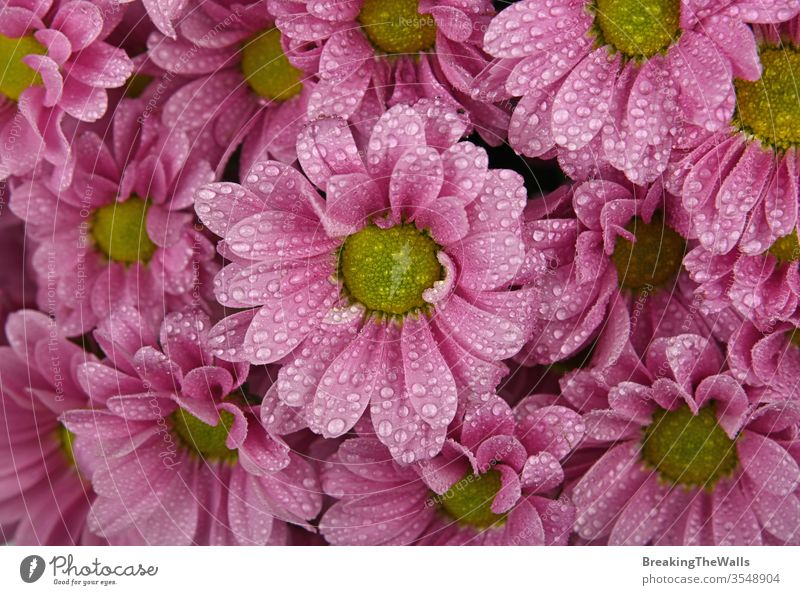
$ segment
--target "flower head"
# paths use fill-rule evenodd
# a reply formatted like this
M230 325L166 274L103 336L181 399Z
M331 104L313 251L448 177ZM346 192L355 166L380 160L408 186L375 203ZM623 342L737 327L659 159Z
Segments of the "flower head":
M134 66L125 51L104 41L110 30L99 7L83 0L71 0L52 7L52 0L1 0L0 7L3 17L0 27L0 143L0 180L11 174L22 175L30 172L40 157L57 167L55 178L68 183L72 165L71 147L61 126L65 115L83 122L92 122L104 115L108 102L107 89L123 86Z
M702 5L676 0L521 0L499 13L492 21L484 40L484 49L496 59L477 80L477 93L498 89L494 98L519 97L507 131L510 143L526 156L557 156L562 167L572 178L583 179L610 166L622 171L636 184L650 183L666 170L673 148L685 145L685 138L703 130L716 132L727 128L734 112L734 77L751 82L759 78L760 68L754 38L746 23L775 23L785 20L800 11L800 2L787 0L765 4L741 0L715 0Z
M532 201L526 209L524 231L527 250L526 262L517 277L517 282L531 286L538 292L537 328L522 357L530 363L551 363L569 358L588 346L606 322L610 306L619 299L632 306L643 295L645 303L653 304L649 294L664 293L655 302L668 301L679 281L686 242L673 227L682 227L677 199L664 191L660 182L645 188L612 179L598 179L570 186L565 186L538 201Z
M464 3L445 0L361 0L342 2L288 3L270 0L269 5L276 17L276 25L292 46L313 45L316 49L315 73L320 80L309 100L309 117L338 116L349 120L366 137L379 116L389 107L400 104L411 104L422 98L442 100L455 109L465 110L474 129L493 145L500 142L508 125L507 109L488 101L479 101L470 96L472 80L489 62L481 47L483 34L495 10L489 0L470 0Z
M796 504L800 475L800 466L795 456L796 426L800 413L795 402L784 399L765 403L724 369L722 353L713 340L688 334L654 340L635 381L619 380L606 392L595 396L608 404L584 414L587 438L583 447L599 456L570 491L577 508L576 533L586 540L607 540L609 544L716 545L755 545L763 543L795 543L800 535L800 525L790 511Z
M210 323L205 313L189 310L167 314L157 339L133 309L123 308L101 332L99 339L111 342L112 358L79 366L78 379L91 400L93 408L67 410L60 419L75 436L74 446L98 496L92 510L91 530L117 544L204 544L208 545L284 543L288 534L281 520L303 525L317 514L321 505L314 468L279 439L267 433L258 418L258 405L243 385L248 373L247 364L231 364L215 359L206 346Z
M735 83L735 116L726 128L699 135L673 156L668 183L672 191L681 195L683 204L690 216L690 237L696 237L704 249L715 255L727 255L736 250L748 257L773 256L781 263L796 263L798 256L796 233L798 222L798 184L797 163L800 144L800 120L796 108L800 95L793 81L800 75L800 37L797 26L800 17L776 25L755 27L757 50L761 69L756 78L737 76ZM773 265L759 258L760 268L772 269Z
M255 163L241 185L225 183L207 185L197 193L196 211L207 227L224 238L218 249L232 262L216 278L216 296L223 306L250 309L228 316L211 331L217 357L254 363L285 362L271 396L302 412L309 427L327 437L340 436L352 428L368 408L376 432L395 457L408 463L438 454L457 406L458 386L490 391L505 370L500 360L515 354L527 338L532 291L511 289L510 284L524 258L519 221L526 195L520 176L506 170L488 170L486 153L469 142L456 142L468 125L457 113L432 102L421 102L414 107L398 106L389 110L377 123L363 158L345 122L329 118L312 123L298 139L298 156L308 179L291 166L269 161Z
M90 331L117 306L123 303L136 306L157 317L165 302L170 308L191 302L202 306L204 302L202 283L216 272L212 245L194 225L191 208L195 188L213 178L208 162L194 154L188 136L180 131L169 131L154 118L137 125L135 104L120 104L112 137L107 143L93 132L84 132L76 141L76 152L80 156L71 185L58 193L46 182L36 177L15 187L11 196L11 209L27 223L28 235L40 242L32 260L39 282L40 307L47 308L48 278L55 281L58 299L54 306L56 318L67 336L77 336Z
M161 119L166 126L183 130L192 135L209 133L218 147L226 151L244 141L243 170L260 154L288 162L295 160L295 139L306 122L307 105L315 83L303 70L309 58L302 47L287 42L276 27L264 0L248 3L203 3L175 28L176 34L171 38L155 32L148 38L149 58L160 68L182 79L164 104Z
M422 545L541 545L566 544L574 512L569 500L551 497L564 478L560 462L582 438L583 427L579 416L567 408L547 404L551 397L538 395L520 404L514 413L500 397L490 395L469 402L440 455L431 460L409 467L402 467L388 458L386 449L375 439L358 438L345 441L326 465L322 477L324 491L338 500L323 516L320 523L321 532L332 544L393 545L415 543Z
M14 527L10 537L17 545L99 545L103 540L91 534L87 525L95 492L77 469L77 456L73 449L74 436L58 419L66 409L87 406L88 400L76 379L78 367L87 362L95 362L96 358L65 338L58 330L55 322L42 313L31 310L21 310L9 316L5 331L9 345L0 347L0 424L4 429L0 443L0 451L5 462L0 478L4 482L3 505L0 509L0 527Z

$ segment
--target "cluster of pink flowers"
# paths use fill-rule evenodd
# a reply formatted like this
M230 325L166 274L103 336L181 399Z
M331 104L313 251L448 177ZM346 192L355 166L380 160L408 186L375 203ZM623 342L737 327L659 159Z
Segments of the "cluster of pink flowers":
M800 545L800 0L132 0L0 0L0 324L0 541L19 544L238 545Z

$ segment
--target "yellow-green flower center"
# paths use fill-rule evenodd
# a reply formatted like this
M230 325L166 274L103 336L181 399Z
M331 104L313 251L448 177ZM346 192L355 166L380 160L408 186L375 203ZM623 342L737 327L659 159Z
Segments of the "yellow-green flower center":
M787 235L777 239L768 250L769 253L776 257L779 262L788 263L800 260L800 243L798 240L797 229Z
M642 449L642 457L647 464L658 471L662 478L672 483L692 487L712 488L720 478L730 475L739 464L734 442L718 424L715 411L716 407L712 404L699 410L698 415L693 415L687 404L673 411L663 410L654 415L652 424L645 431Z
M648 58L670 46L679 37L680 11L680 0L595 0L594 6L595 18L594 34L601 45L608 44L628 58Z
M667 283L680 269L686 246L682 237L664 223L660 216L654 216L649 224L636 217L624 228L635 236L636 241L632 242L622 237L618 238L612 258L614 264L617 270L620 286L629 289L657 288Z
M218 423L212 426L202 421L183 409L178 409L171 417L173 430L182 445L192 453L205 460L214 461L220 461L232 463L238 459L238 454L236 450L228 449L225 443L234 421L234 415L227 411L221 411Z
M270 100L279 101L285 101L299 94L302 89L302 71L294 67L285 55L281 43L281 35L278 29L273 28L257 35L246 42L242 50L241 70L246 80L252 89L260 96Z
M735 80L737 112L736 122L741 129L757 137L762 143L784 150L800 144L800 54L800 49L789 47L761 47L760 58L762 65L762 77L756 81Z
M461 524L478 529L485 529L494 525L501 526L505 521L505 516L494 513L491 509L492 502L501 488L501 473L496 470L490 470L481 475L467 474L440 497L441 509L452 519Z
M59 425L57 431L57 438L60 448L71 467L75 467L77 466L73 448L73 443L75 435L63 425Z
M146 218L150 203L137 197L130 197L128 200L107 205L96 210L91 221L91 234L97 247L112 261L127 264L131 264L135 262L148 263L156 251L157 247L147 234L146 225Z
M432 47L435 42L437 28L432 15L418 13L418 0L364 0L358 19L371 43L380 50L388 53L405 54L421 52Z
M17 101L24 90L32 86L42 84L41 75L23 62L23 58L31 54L46 55L46 49L32 36L25 36L18 38L10 38L0 34L0 93L10 99Z
M442 278L442 267L436 257L440 248L429 235L410 224L402 224L385 230L371 224L346 239L341 249L339 257L339 269L346 293L354 300L362 304L370 311L390 315L402 315L427 307L422 293Z

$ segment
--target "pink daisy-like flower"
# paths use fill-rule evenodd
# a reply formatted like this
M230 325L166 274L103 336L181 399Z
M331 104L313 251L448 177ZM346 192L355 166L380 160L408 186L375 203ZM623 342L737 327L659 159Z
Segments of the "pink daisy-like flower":
M107 89L122 86L131 73L133 66L123 49L117 48L103 41L115 21L105 21L103 11L92 3L81 0L64 2L53 6L52 0L1 0L0 9L3 17L0 21L0 178L29 173L40 158L58 166L56 177L67 183L71 166L70 146L61 128L65 114L82 121L95 121L105 113L107 106Z
M167 314L156 339L131 308L118 312L109 326L111 345L104 348L110 360L80 365L76 375L95 408L64 412L62 421L75 435L74 448L97 494L90 521L92 531L118 544L257 545L285 543L288 533L283 520L305 526L321 509L320 489L315 469L279 439L267 433L258 418L259 406L243 385L248 373L248 364L231 364L213 358L206 344L210 322L205 313L189 310Z
M509 170L488 170L486 152L468 142L457 142L469 124L451 109L423 100L414 107L394 106L377 122L365 153L360 152L345 121L325 118L311 124L298 139L298 157L308 178L290 166L272 161L257 162L240 184L208 184L196 194L196 211L208 228L224 238L217 248L231 262L215 279L216 298L226 307L249 308L224 319L210 333L217 357L254 363L285 362L272 394L302 415L310 428L328 438L342 435L355 425L369 405L373 427L393 456L407 463L436 456L444 442L446 431L456 412L458 387L463 386L482 392L491 391L507 368L499 361L515 354L529 337L532 290L511 290L509 286L524 258L519 219L527 197L521 177Z
M800 10L799 0L713 0L709 2L670 0L522 0L500 12L493 20L485 36L485 50L496 59L478 81L477 88L482 92L501 89L495 98L520 97L511 119L508 135L512 146L527 156L557 156L567 174L578 179L607 163L625 173L631 181L641 184L655 180L666 168L673 148L699 129L717 131L727 128L734 110L734 76L751 82L759 78L760 68L753 34L746 23L772 23L786 20Z
M759 399L766 402L778 400L786 394L795 399L800 398L800 385L797 374L800 364L800 333L795 325L785 322L775 324L766 334L750 323L743 324L731 338L728 348L728 357L732 372L740 381L763 391Z
M553 498L564 477L560 462L583 437L583 426L579 416L567 408L545 404L551 397L543 395L531 397L519 405L514 413L500 397L490 395L467 403L462 419L446 443L441 455L423 464L403 468L390 459L385 448L375 439L358 438L345 441L323 469L322 482L325 492L338 500L321 518L320 531L330 543L337 545L395 545L415 543L425 545L565 545L574 520L574 510L568 500Z
M646 188L607 179L598 179L571 186L564 186L540 200L531 201L526 210L523 236L526 242L527 258L515 281L534 288L538 294L536 318L537 327L520 357L524 362L548 364L571 357L590 344L606 321L610 305L621 299L631 308L644 297L644 305L649 309L663 308L667 302L685 301L686 291L678 277L686 243L673 228L681 228L679 200L664 191L660 181Z
M212 244L195 225L192 208L195 189L214 178L210 165L193 153L188 137L180 131L169 131L153 118L138 124L136 108L121 104L115 117L112 137L106 143L93 132L84 133L76 141L75 150L78 161L71 186L55 194L46 183L37 178L13 188L10 207L26 222L29 235L40 242L32 260L38 277L38 301L43 309L51 308L62 330L70 337L86 333L121 303L136 305L159 321L165 309L188 303L202 305L211 284L205 284L217 271Z
M292 46L311 46L310 52L318 59L314 65L320 81L311 96L309 104L309 117L338 116L350 120L365 135L387 107L399 104L411 104L422 98L441 100L454 107L466 110L477 132L493 145L500 143L508 126L508 111L488 101L479 101L470 96L473 78L488 65L488 58L482 50L483 35L495 11L490 0L352 0L286 2L270 0L269 5L276 18L276 24Z
M97 361L95 357L67 340L58 330L54 321L41 312L23 310L10 315L6 327L6 337L10 346L0 347L0 443L0 457L4 463L0 467L0 524L7 537L18 545L51 545L100 544L101 540L90 533L87 526L90 505L94 497L91 487L78 472L72 444L74 436L57 420L66 409L86 406L87 398L76 381L77 367L84 363Z
M307 105L315 83L303 74L308 63L316 63L319 56L309 55L307 49L287 42L275 28L265 0L260 0L247 4L227 0L222 2L203 2L185 16L177 26L177 36L174 40L154 32L148 40L149 58L164 70L189 80L173 93L165 103L161 117L165 126L181 128L192 134L208 129L219 146L226 150L245 140L243 162L249 164L258 156L252 153L257 150L270 157L288 162L295 160L295 141L306 120Z
M735 83L735 117L725 129L701 136L686 149L675 156L670 173L670 187L682 196L684 206L691 216L691 237L696 237L704 248L717 255L728 254L736 248L747 257L771 254L796 269L800 254L796 233L798 222L798 148L800 144L800 113L797 109L800 93L795 82L800 76L800 17L779 25L755 27L761 73L760 78L752 79L738 74ZM740 267L749 269L763 269L766 276L772 275L773 262L748 261Z
M724 368L722 352L714 342L697 335L687 334L654 340L633 380L618 380L602 397L608 404L584 415L587 437L582 447L602 454L569 491L577 510L575 529L580 538L617 545L752 545L800 542L800 468L797 459L799 409L797 403L783 399L762 404Z
M699 284L698 292L702 299L703 308L712 313L724 308L734 308L761 329L766 330L785 320L800 320L798 310L800 303L800 271L798 265L800 254L796 233L792 232L785 240L779 240L763 255L751 255L734 250L726 254L717 255L700 245L686 255L684 264L692 279Z

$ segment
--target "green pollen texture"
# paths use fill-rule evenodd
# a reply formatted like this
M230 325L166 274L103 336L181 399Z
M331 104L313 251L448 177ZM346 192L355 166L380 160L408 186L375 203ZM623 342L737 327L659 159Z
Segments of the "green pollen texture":
M91 225L91 234L97 247L112 261L127 264L138 262L147 264L154 254L157 248L148 235L146 228L146 219L149 203L137 197L132 197L125 201L113 203L100 208L94 213Z
M654 216L649 224L636 217L624 228L635 236L636 241L632 242L622 237L618 238L612 258L614 264L617 270L620 286L629 289L657 288L663 286L679 271L685 251L685 242L682 237L665 224L660 216Z
M345 291L354 300L362 304L370 311L391 315L402 315L427 307L427 302L423 298L423 292L442 278L443 270L436 257L439 247L425 232L421 232L413 225L405 224L386 229L371 224L345 239L339 258L339 268Z
M735 80L737 117L736 122L741 129L755 136L764 144L783 150L795 147L800 143L800 67L800 50L790 47L775 48L766 46L760 49L760 58L762 66L762 77L756 81Z
M302 89L302 71L293 66L285 55L281 43L281 35L278 29L271 29L252 38L243 46L242 53L241 67L244 76L251 88L260 96L273 101L285 101L299 94Z
M479 476L469 473L440 497L441 509L452 519L461 524L478 529L485 529L494 525L502 525L505 521L505 515L500 515L492 512L491 507L493 500L501 488L501 473L496 470L490 470Z
M595 0L594 6L595 16L595 35L601 44L608 44L628 58L648 58L670 46L679 37L680 11L680 0Z
M788 263L800 260L800 243L798 240L797 230L794 230L793 232L776 240L768 250L779 262Z
M0 93L11 100L18 101L23 91L32 86L42 84L41 75L23 62L23 58L31 54L46 55L46 49L32 36L25 36L18 38L11 38L0 34Z
M693 415L689 407L685 405L673 411L664 410L654 415L652 424L646 429L642 449L642 457L647 464L658 471L662 478L672 483L692 487L712 488L720 478L730 475L738 465L735 443L718 424L714 404L701 408L697 415Z
M225 443L234 421L234 415L227 411L221 411L219 422L214 426L207 424L183 409L179 409L171 416L173 430L183 445L191 452L203 459L213 461L235 462L238 457L237 451L228 449Z
M418 11L418 0L364 0L358 19L371 43L380 50L387 53L405 54L416 53L431 48L435 42L437 29L433 17L427 14L422 15Z

